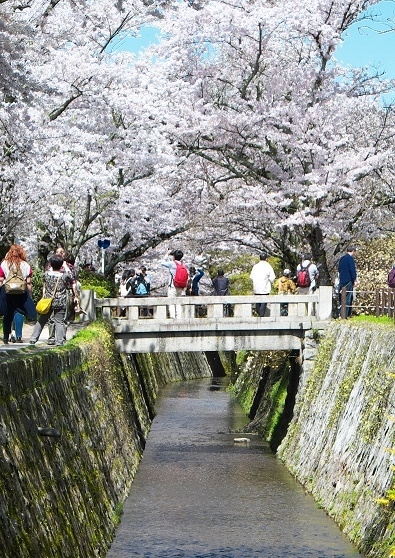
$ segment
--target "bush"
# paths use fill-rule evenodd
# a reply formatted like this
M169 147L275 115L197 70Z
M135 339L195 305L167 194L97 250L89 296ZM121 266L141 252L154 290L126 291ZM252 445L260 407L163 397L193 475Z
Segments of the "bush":
M43 270L38 268L34 268L33 270L32 281L32 297L35 304L39 301L38 300L42 297L43 289L43 278L44 272Z
M374 313L375 305L375 289L387 289L387 276L392 267L394 261L395 245L395 235L390 235L387 237L357 243L356 263L358 279L357 295L357 299L353 305L355 314L370 314Z
M81 284L81 289L87 290L91 290L95 291L98 298L104 298L113 297L117 295L117 288L114 282L110 280L105 278L102 274L95 272L85 270L79 271L79 280Z

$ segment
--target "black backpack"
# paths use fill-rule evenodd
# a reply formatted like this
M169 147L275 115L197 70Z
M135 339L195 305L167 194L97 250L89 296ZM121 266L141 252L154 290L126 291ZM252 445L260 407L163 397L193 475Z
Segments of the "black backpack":
M130 277L127 281L125 286L127 290L127 293L125 297L134 297L136 293L136 281L135 277Z

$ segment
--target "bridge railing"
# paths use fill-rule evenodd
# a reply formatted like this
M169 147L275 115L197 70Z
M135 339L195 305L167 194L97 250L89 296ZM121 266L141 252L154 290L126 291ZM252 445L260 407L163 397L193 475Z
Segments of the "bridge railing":
M170 320L170 316L175 314L178 319L197 320L223 319L230 320L257 317L254 311L256 303L267 303L267 310L264 318L258 318L264 320L276 320L300 318L306 318L323 321L330 320L332 313L332 287L320 287L313 295L262 295L240 296L200 296L194 297L186 296L174 298L165 297L107 298L93 300L93 312L100 308L104 318L122 321L151 320L161 322Z

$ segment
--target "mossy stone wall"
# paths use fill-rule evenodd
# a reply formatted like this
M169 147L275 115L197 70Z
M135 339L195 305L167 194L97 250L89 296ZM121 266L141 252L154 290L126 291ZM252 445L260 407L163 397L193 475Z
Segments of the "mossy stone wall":
M365 556L379 558L388 557L395 542L395 511L393 505L385 506L378 502L392 486L394 471L395 426L394 422L395 396L395 331L393 327L337 321L329 326L318 346L318 353L313 366L304 370L299 386L293 418L286 436L277 451L286 466L310 492Z
M393 326L335 320L324 332L311 332L305 339L302 354L239 353L237 360L239 368L234 389L237 397L251 419L244 431L257 431L267 440L287 468L307 489L366 557L379 558L395 556L395 492L394 483L395 453L395 330ZM391 495L388 505L381 503L389 490Z
M12 353L1 352L0 361L0 545L2 558L90 558L94 556L105 556L114 534L121 510L139 463L153 416L155 401L159 388L167 382L212 375L204 355L154 355L122 356L116 353L110 326L98 322L91 325L63 348L41 351L35 347Z

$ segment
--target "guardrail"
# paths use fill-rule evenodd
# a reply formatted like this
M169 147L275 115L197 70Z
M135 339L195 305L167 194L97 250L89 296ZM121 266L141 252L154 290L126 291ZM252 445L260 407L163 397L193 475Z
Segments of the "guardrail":
M215 318L219 320L226 319L233 320L239 318L256 318L255 307L256 303L267 303L267 311L262 320L269 318L277 320L308 317L314 320L326 321L331 319L332 313L332 287L320 287L313 295L262 295L240 296L202 296L192 297L186 296L174 298L160 297L107 298L94 300L94 309L101 309L104 318L123 321L150 320L161 322L171 320L170 316L175 315L177 319L198 320Z
M369 291L356 290L350 291L346 291L346 288L342 288L339 298L338 313L342 319L346 319L346 311L348 307L346 303L347 294L353 292L352 310L356 313L364 313L377 316L382 316L387 315L395 320L395 289L377 289Z

